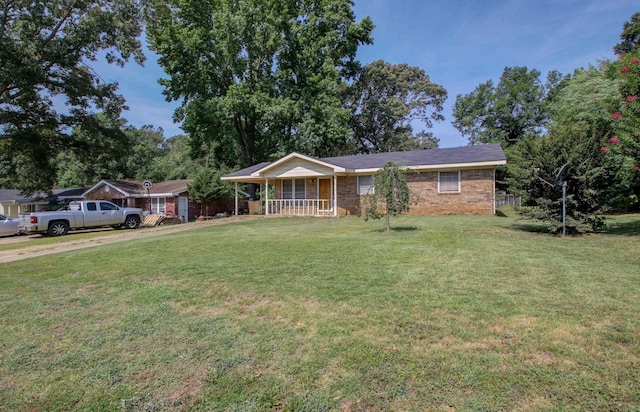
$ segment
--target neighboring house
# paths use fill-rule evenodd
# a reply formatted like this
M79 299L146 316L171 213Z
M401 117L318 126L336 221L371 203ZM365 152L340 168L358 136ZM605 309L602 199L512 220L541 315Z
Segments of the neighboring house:
M506 164L506 157L499 144L482 145L462 147L324 158L316 158L296 153L292 153L274 162L262 163L226 175L221 178L237 183L251 183L261 185L261 193L265 194L262 200L266 206L264 213L268 215L290 215L335 216L356 214L362 197L373 189L373 176L389 161L394 161L405 167L408 185L418 204L411 204L409 214L425 215L438 214L495 214L495 170L497 166ZM269 192L265 187L272 187L276 198L269 198Z
M53 189L51 196L43 192L39 192L29 196L23 196L19 190L7 189L0 189L0 213L7 216L16 217L20 214L43 210L47 210L60 203L66 203L73 200L78 200L82 198L82 193L87 189L83 188L76 188L72 189Z
M198 215L213 215L224 212L232 212L234 207L233 201L209 201L202 205L193 201L189 198L188 185L192 180L185 179L159 182L154 182L148 190L143 186L143 182L130 180L102 180L83 193L83 199L108 200L122 207L137 207L149 212L179 217L184 222L195 219Z

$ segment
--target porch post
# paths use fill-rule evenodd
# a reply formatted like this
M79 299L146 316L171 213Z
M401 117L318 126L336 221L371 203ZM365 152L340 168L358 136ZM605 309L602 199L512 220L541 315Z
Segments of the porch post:
M269 194L268 185L269 183L268 178L265 178L265 215L269 215L269 206L268 208Z
M337 195L337 176L338 175L334 174L334 186L333 184L334 192L334 203L333 208L334 212L334 216L338 216L338 211L337 213L338 208Z
M238 216L238 183L236 180L235 185L235 216Z

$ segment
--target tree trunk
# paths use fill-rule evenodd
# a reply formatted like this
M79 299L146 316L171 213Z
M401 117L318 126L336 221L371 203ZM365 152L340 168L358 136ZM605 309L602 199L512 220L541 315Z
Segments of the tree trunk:
M388 205L386 205L386 217L385 215L386 221L386 231L389 232L391 231L390 226L390 214Z

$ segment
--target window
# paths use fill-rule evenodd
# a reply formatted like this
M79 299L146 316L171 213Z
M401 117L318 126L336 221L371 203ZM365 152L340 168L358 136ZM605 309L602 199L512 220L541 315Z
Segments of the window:
M305 179L292 179L288 180L282 180L282 199L305 199L306 193Z
M292 181L290 180L283 180L282 183L282 198L285 199L291 199L293 198L292 193L293 195L292 188Z
M90 202L91 203L86 203L86 210L89 211L97 211L97 207L96 203Z
M161 214L165 213L166 209L166 198L151 198L151 212L154 213L161 213Z
M110 210L116 210L117 208L114 204L107 202L100 202L100 209L103 210L107 211Z
M460 193L460 171L454 171L452 172L439 172L438 177L438 193Z
M296 179L295 182L295 198L298 199L305 199L306 195L305 184L305 180L303 179Z
M357 193L360 194L372 194L374 190L373 181L373 175L365 175L363 176L358 176L358 182Z

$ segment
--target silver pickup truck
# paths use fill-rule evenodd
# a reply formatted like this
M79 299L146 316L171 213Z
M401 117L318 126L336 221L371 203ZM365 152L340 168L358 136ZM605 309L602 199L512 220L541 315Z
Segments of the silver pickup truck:
M53 236L62 236L67 234L70 229L75 229L101 227L112 227L134 229L138 228L143 218L143 210L138 208L122 208L110 202L101 200L93 201L77 201L69 203L68 210L53 212L35 212L30 214L20 215L20 222L17 229L21 233L33 234L38 233L47 234Z

